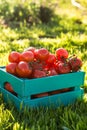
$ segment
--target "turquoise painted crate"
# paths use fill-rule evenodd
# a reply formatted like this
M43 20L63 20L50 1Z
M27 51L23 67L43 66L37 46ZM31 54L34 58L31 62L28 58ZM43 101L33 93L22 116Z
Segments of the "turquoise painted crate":
M83 89L80 87L84 85L84 80L85 72L81 71L72 73L64 74L53 76L46 77L34 79L27 79L19 78L10 74L5 71L5 67L2 67L0 70L0 90L2 93L4 97L5 101L7 101L11 100L15 104L17 108L20 108L20 105L21 103L24 108L25 106L32 107L43 106L56 105L54 106L66 105L70 103L72 103L79 98L81 99L83 97L84 93L84 89ZM4 89L4 84L7 82L9 82L12 86L16 94L16 95L13 94Z

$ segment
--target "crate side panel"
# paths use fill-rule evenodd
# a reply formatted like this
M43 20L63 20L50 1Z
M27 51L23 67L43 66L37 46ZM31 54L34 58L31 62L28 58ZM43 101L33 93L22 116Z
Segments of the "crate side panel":
M44 106L57 106L55 107L62 105L66 106L67 105L73 103L78 99L82 99L84 94L84 90L82 89L79 90L70 92L68 92L60 94L58 94L46 97L36 99L30 100L28 103L27 99L25 102L24 100L24 104L31 107Z
M78 87L79 90L80 88L80 86L83 85L84 81L84 72L78 72L74 73L64 74L60 75L47 77L35 79L29 80L25 80L25 86L26 86L25 90L26 94L28 94L28 90L30 90L30 93L33 94L41 93L45 92L52 91L65 88L72 87Z
M28 99L23 101L24 100L20 99L7 91L5 89L1 88L0 89L1 93L2 92L4 99L6 102L11 101L14 103L14 104L18 109L23 108L26 106L27 107L32 107L47 106L54 106L56 107L61 105L65 105L65 106L69 104L74 103L78 98L81 99L82 99L84 94L84 90L82 89L76 91L68 92L62 94L58 94L50 96L37 99L31 99L33 100Z
M0 92L1 92L4 98L5 103L6 102L10 102L14 104L17 109L20 109L22 104L23 104L23 101L21 100L17 97L12 94L3 88L0 88Z
M14 91L18 93L16 94L20 95L18 96L22 98L22 97L26 98L26 97L30 98L28 97L33 94L43 93L45 92L52 91L64 88L77 86L80 90L79 86L83 84L84 82L84 72L79 72L64 74L54 76L46 77L35 79L21 79L14 76L6 72L5 69L0 69L0 81L3 87L3 83L7 81L10 82L13 87Z
M7 81L8 82L12 85L13 89L18 95L22 95L23 96L25 92L24 91L24 80L21 79L16 77L17 76L14 76L2 70L0 70L0 79L1 87L4 87L4 85Z

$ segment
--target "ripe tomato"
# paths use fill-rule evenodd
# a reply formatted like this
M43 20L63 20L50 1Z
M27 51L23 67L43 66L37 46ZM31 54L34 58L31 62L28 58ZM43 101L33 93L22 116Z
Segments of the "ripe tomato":
M17 63L8 63L10 64L6 65L6 71L11 74L16 75L16 69Z
M62 89L62 92L67 92L72 90L72 88L66 88Z
M82 60L78 58L75 56L74 56L70 58L68 62L70 66L72 71L77 71L81 68L82 64Z
M4 86L5 89L12 93L14 93L14 91L11 84L8 82L6 82Z
M61 61L57 61L55 62L54 63L54 67L58 74L58 66L60 63L64 63Z
M59 74L63 74L71 72L71 71L70 67L68 63L64 63L62 62L58 64L58 68L57 69Z
M41 62L37 60L35 61L34 61L30 63L33 70L39 69L37 70L43 70L45 63L43 62Z
M37 61L38 59L38 49L35 49L34 52L34 56Z
M50 95L46 92L44 93L42 93L34 95L33 96L32 98L39 98L44 97Z
M66 49L62 48L58 48L55 53L56 53L56 56L58 60L63 60L67 58L68 58L68 51Z
M35 78L39 78L47 76L46 75L45 71L41 70L34 70L33 73L32 77Z
M56 74L58 74L55 69L56 68L50 68L48 72L48 76L58 75Z
M34 60L34 56L33 52L29 51L24 51L26 52L22 52L20 55L20 61L23 61L30 62Z
M50 53L46 61L47 64L53 64L56 60L56 58L54 54Z
M48 50L44 48L39 48L41 49L36 49L34 52L36 59L41 60L39 61L44 61L48 58L49 54L49 51Z
M27 48L23 51L32 51L34 54L34 52L36 49L37 48L31 46Z
M50 95L60 94L61 93L61 89L59 90L57 90L49 92L49 96Z
M18 76L22 78L29 78L32 72L32 68L31 67L28 63L24 61L20 61L16 67L16 71Z
M18 63L20 60L20 53L15 51L13 51L9 54L8 58L9 62L14 62Z

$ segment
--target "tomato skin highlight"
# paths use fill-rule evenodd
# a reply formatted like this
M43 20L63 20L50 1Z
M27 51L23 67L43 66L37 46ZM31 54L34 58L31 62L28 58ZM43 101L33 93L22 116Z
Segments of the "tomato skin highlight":
M8 63L10 64L6 65L6 72L10 73L11 74L16 75L16 69L17 63Z
M20 61L23 61L30 62L34 60L34 56L33 52L29 51L24 51L26 52L22 52L20 55Z
M18 77L25 78L29 78L29 76L30 76L32 72L32 68L31 67L28 63L24 61L20 61L17 66L16 68L16 72L18 76Z
M55 53L58 60L63 60L67 58L68 58L68 51L66 49L62 48L58 48Z
M13 51L9 54L8 58L9 62L14 62L18 63L20 60L20 53L15 51Z

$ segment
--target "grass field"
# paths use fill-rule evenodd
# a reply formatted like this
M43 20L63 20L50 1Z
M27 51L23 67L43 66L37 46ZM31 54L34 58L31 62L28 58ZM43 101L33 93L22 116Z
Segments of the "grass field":
M3 97L1 93L0 96L0 130L87 130L87 124L86 126L87 120L87 68L87 11L86 6L87 2L83 0L78 0L85 9L83 10L77 8L71 4L69 0L61 0L56 4L55 9L55 16L53 16L49 22L45 24L40 22L27 26L26 22L22 23L21 21L20 23L9 21L9 24L4 22L3 15L0 11L0 62L0 66L5 66L8 62L8 56L11 51L15 50L21 52L26 48L30 46L41 47L45 47L50 51L54 53L57 47L63 47L68 50L70 55L75 54L82 59L83 63L82 70L85 71L85 75L84 86L84 96L83 100L76 101L76 102L71 105L65 107L61 106L57 108L41 108L31 109L26 110L25 108L23 112L17 111L17 109L11 103L7 104L3 101ZM0 10L2 6L1 4L1 0L0 1ZM55 0L54 0L53 3L57 1ZM6 5L6 2L3 4ZM4 10L5 8L7 9L5 5ZM15 4L15 2L12 3ZM21 26L16 26L19 25Z

